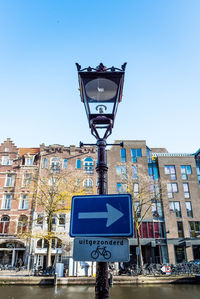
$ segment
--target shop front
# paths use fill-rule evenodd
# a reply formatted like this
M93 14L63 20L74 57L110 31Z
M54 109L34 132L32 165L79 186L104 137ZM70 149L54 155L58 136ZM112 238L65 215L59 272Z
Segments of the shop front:
M141 242L143 260L144 264L152 264L150 263L158 264L167 263L169 262L168 255L166 240L148 239L142 239ZM130 239L130 260L129 264L137 264L139 263L139 259L138 257L139 253L139 249L137 239Z
M25 263L25 251L26 249L23 243L22 242L14 241L5 241L5 242L0 244L0 264L4 266L9 266L14 267L18 265L20 261L21 265L24 265Z

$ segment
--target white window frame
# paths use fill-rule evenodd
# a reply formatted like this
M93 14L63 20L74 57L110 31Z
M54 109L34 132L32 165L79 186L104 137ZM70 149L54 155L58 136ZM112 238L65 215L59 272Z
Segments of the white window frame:
M23 184L22 185L23 187L27 187L30 186L32 178L32 173L24 173L23 180Z
M7 174L6 177L5 183L5 187L14 187L15 181L15 175L13 174Z
M42 161L42 168L47 169L48 167L48 160L45 156Z
M170 199L174 197L174 193L178 193L178 184L176 183L167 183L167 188L168 198L170 198ZM174 186L176 186L176 192L174 187Z
M9 165L9 157L7 154L6 156L2 156L1 162L1 166L2 165L4 166Z
M189 199L190 197L190 192L189 183L183 183L183 187L184 197L185 199Z
M50 164L51 172L59 173L60 171L60 163L61 165L60 160L60 158L58 157L52 157L50 161Z
M84 160L83 164L84 172L85 173L93 174L94 172L94 160L90 157L86 157ZM87 159L91 159L89 160L87 162Z
M49 180L49 184L50 186L54 186L54 187L59 185L59 179L56 177L51 177Z
M119 174L122 178L123 179L127 179L127 167L123 165L117 165L116 168L116 172L118 176Z
M19 210L28 210L29 208L29 198L28 194L22 194L20 199L19 206Z
M34 164L34 157L25 157L25 166L33 166Z
M63 159L63 163L62 167L63 169L67 169L68 167L68 159ZM66 166L66 167L65 168L65 166Z
M59 214L58 219L58 226L65 227L66 221L66 215L64 214ZM60 220L61 216L64 220L64 224L60 224Z
M93 188L93 180L90 178L86 178L83 182L83 187L88 188Z
M11 205L13 197L13 194L4 194L2 202L2 207L1 209L5 210L9 210L11 209ZM5 198L8 196L9 196L9 198Z
M36 218L36 226L38 226L43 227L44 219L44 214L42 213L37 213ZM38 223L39 216L42 216L40 218L42 219L41 223Z
M137 197L139 194L139 184L138 183L134 183L133 192L134 192L134 196Z

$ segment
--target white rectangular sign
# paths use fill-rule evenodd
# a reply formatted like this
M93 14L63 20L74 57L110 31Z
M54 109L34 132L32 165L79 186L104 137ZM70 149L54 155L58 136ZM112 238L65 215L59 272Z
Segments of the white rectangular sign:
M130 254L129 243L128 239L122 238L112 238L86 237L81 238L74 238L73 255L73 259L76 261L88 261L109 262L125 262L130 260Z

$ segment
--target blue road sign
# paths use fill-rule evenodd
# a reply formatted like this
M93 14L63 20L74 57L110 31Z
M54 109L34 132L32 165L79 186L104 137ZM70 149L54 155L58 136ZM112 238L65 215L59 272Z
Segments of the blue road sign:
M118 195L101 195L79 196L74 196L72 199L71 213L70 230L70 236L73 237L93 236L112 237L129 237L133 236L133 227L132 204L132 199L130 194L120 194Z

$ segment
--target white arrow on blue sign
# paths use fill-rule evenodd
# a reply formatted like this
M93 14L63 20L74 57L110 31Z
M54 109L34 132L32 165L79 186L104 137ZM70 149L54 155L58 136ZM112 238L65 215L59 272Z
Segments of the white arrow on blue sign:
M118 195L101 195L79 196L74 196L72 199L71 215L70 228L70 237L96 236L125 237L129 237L133 236L133 227L132 204L132 199L130 194L120 194Z

